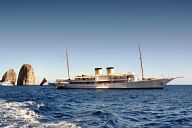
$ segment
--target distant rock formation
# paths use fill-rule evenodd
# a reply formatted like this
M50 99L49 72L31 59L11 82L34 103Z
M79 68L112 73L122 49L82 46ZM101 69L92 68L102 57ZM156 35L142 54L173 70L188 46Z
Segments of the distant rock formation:
M19 74L17 82L17 85L35 85L35 74L33 68L30 64L24 64L21 68Z
M12 69L11 69L6 72L5 73L2 78L1 82L9 81L10 82L14 85L15 85L16 81L16 74L14 70Z

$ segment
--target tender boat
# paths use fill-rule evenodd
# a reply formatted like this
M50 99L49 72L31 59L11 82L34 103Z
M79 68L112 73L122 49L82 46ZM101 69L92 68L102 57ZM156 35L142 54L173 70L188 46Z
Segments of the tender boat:
M13 86L13 85L10 81L6 81L4 82L0 82L0 85L3 86Z

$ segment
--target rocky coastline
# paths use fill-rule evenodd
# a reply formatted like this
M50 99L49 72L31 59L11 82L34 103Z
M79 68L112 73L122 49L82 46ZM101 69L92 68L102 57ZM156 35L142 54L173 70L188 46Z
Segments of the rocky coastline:
M0 82L9 82L13 85L34 85L36 84L35 73L33 68L32 65L28 64L23 64L21 68L20 69L19 74L17 79L16 71L15 73L14 69L10 69L4 73L3 78L2 76L2 80L0 80Z

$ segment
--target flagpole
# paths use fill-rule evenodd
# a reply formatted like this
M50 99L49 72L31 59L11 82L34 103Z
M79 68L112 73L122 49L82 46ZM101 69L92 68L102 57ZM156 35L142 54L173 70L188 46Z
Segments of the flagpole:
M68 54L67 47L66 49L66 56L67 64L68 76L69 81L70 79L70 72L69 65Z
M142 79L144 79L144 73L143 68L142 57L140 45L139 43L139 50L140 56L141 68L142 75Z

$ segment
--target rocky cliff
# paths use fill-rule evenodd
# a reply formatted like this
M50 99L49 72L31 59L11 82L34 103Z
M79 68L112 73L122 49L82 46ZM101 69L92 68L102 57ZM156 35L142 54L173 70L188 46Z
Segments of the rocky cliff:
M35 85L35 74L33 68L30 64L24 64L21 68L19 74L17 82L17 85Z
M16 82L16 74L14 70L12 69L11 69L6 72L5 73L2 78L1 82L10 81L14 86Z

